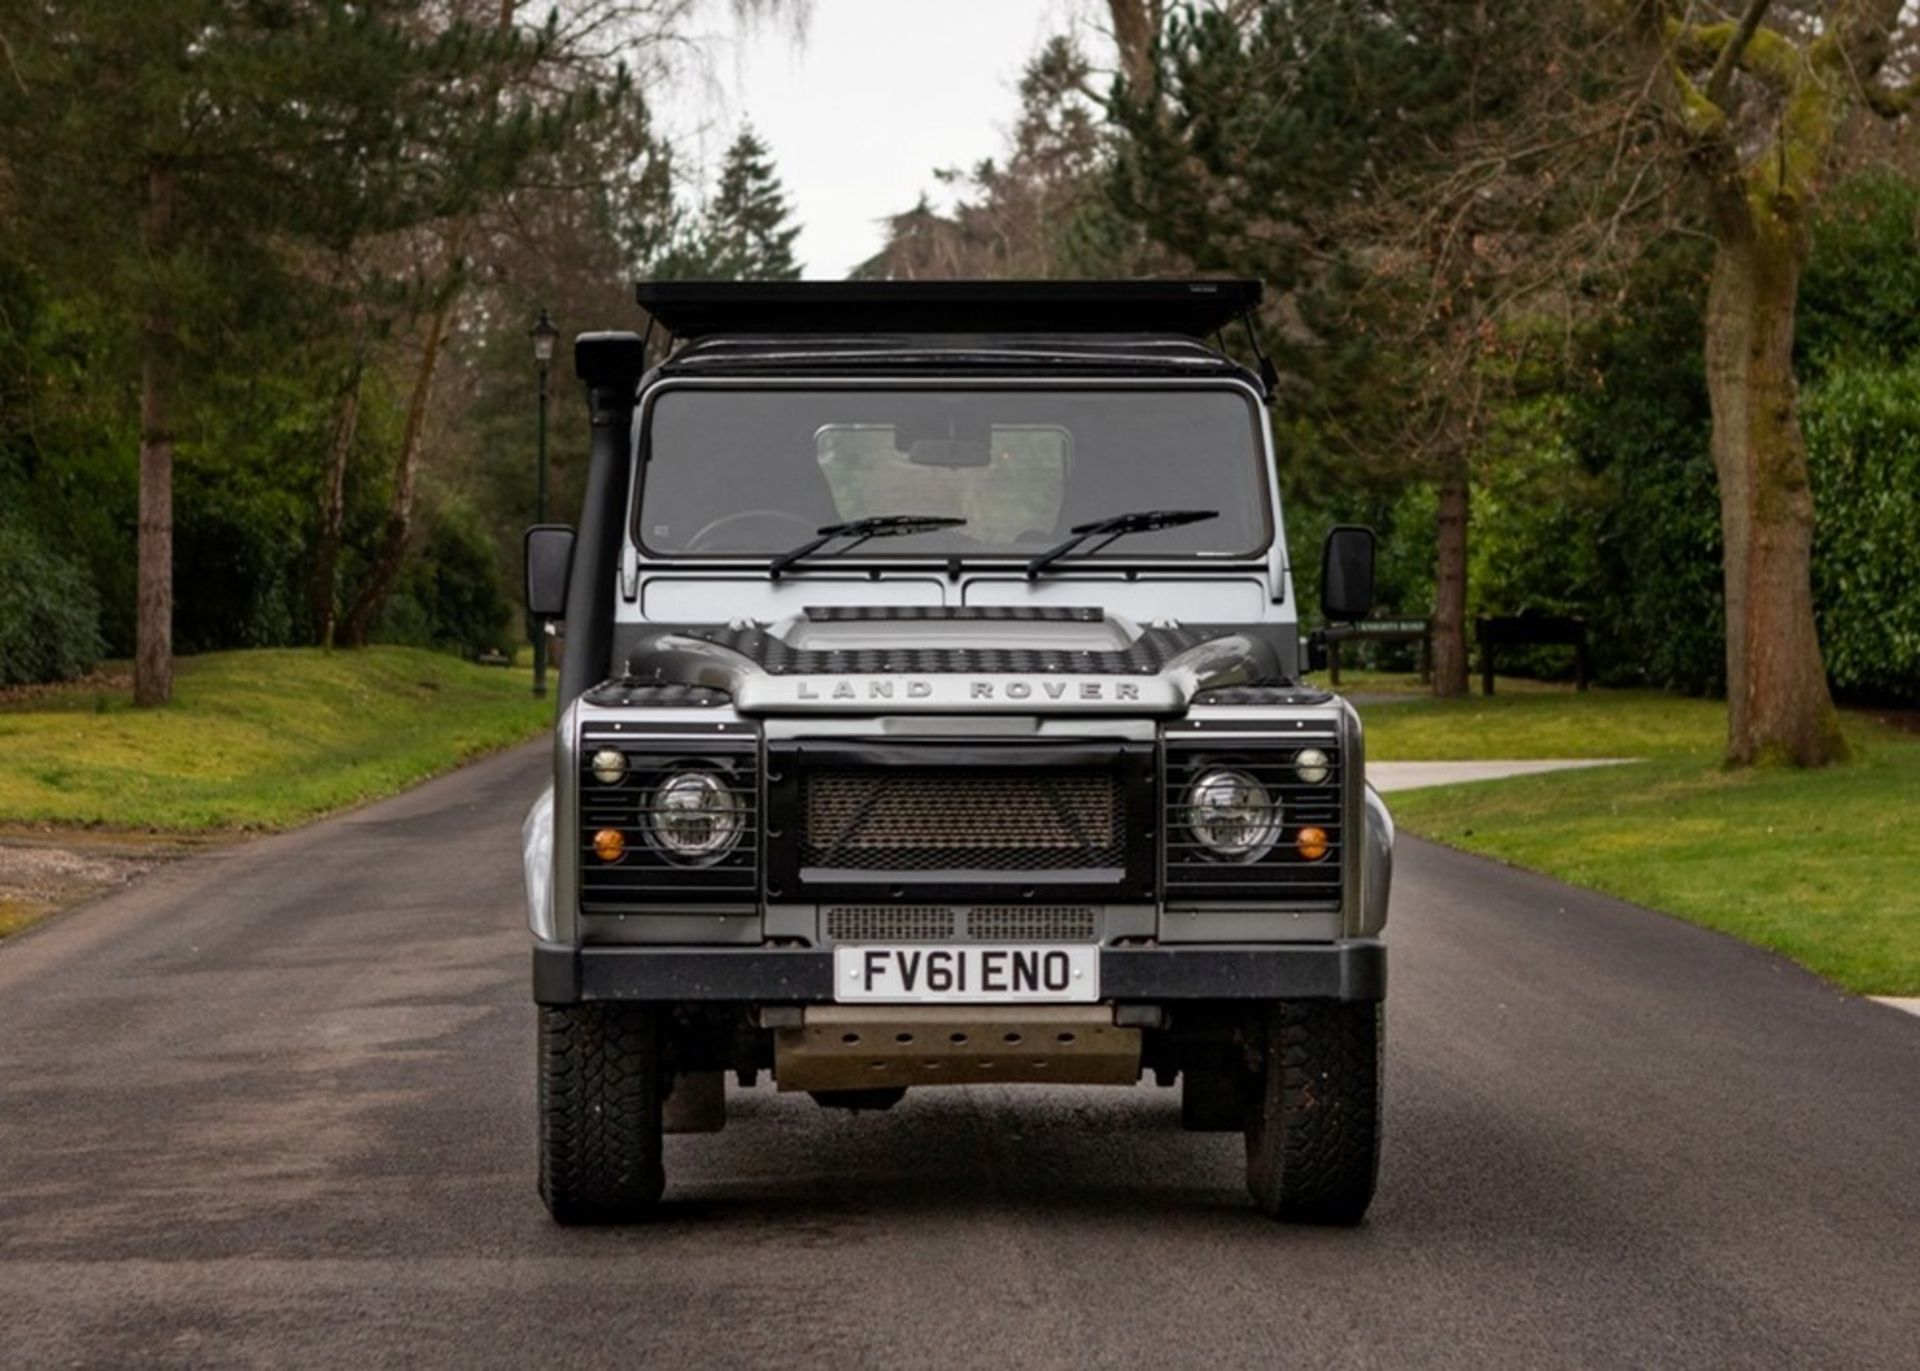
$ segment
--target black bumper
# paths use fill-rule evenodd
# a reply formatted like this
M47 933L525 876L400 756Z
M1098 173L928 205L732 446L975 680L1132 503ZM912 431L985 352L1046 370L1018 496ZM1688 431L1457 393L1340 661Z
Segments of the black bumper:
M570 946L539 942L533 953L534 1000L546 1006L611 1001L777 1003L826 1003L833 999L833 953L825 950L685 948L653 946ZM1387 949L1379 941L1357 940L1328 944L1127 947L1103 949L1099 968L1103 1000L1145 1002L1180 1000L1325 999L1373 1002L1385 998Z

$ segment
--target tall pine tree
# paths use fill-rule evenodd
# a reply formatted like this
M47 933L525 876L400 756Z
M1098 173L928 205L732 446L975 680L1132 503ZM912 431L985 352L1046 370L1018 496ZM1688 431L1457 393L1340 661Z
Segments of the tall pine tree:
M716 193L685 240L662 259L656 274L666 278L734 280L798 280L802 270L792 251L801 227L791 222L791 212L767 146L749 127L744 127L727 152Z

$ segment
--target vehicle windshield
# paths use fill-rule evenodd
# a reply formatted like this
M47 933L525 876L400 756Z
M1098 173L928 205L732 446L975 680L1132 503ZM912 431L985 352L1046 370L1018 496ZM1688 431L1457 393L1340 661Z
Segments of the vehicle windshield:
M1248 395L1231 389L936 390L799 388L761 391L687 388L665 391L651 405L637 526L639 541L653 555L777 556L824 527L879 516L949 517L965 523L862 546L858 559L999 556L1029 558L1058 542L1075 525L1140 510L1201 507L1219 511L1217 519L1129 535L1094 554L1091 560L1260 555L1272 543L1256 407Z

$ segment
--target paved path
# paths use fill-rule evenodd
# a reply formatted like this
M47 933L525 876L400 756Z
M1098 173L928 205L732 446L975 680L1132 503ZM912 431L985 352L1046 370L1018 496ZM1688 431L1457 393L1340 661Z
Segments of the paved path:
M1520 760L1421 761L1376 762L1367 767L1368 776L1381 793L1574 769L1626 764L1634 759L1528 759Z
M528 749L334 822L183 864L0 947L0 1365L15 1366L939 1365L943 1366L1608 1365L1912 1367L1920 1331L1920 1022L1837 992L1774 958L1661 917L1416 842L1402 850L1389 1024L1389 1138L1379 1203L1359 1231L1285 1230L1250 1212L1235 1138L1180 1133L1175 1092L1000 1087L920 1093L889 1115L851 1117L758 1089L719 1136L670 1139L670 1209L657 1225L626 1231L564 1231L548 1225L533 1193L531 1036L515 832L543 759Z

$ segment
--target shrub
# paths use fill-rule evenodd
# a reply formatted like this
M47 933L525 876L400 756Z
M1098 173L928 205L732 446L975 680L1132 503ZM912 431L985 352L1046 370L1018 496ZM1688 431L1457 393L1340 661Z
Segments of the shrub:
M473 657L492 648L511 652L516 640L511 631L512 608L501 588L501 571L495 546L468 511L455 506L437 511L420 549L409 561L373 632L374 640L435 648Z
M1802 415L1815 500L1814 595L1823 651L1830 678L1837 690L1920 701L1920 580L1913 572L1920 564L1920 358L1898 366L1879 362L1831 363L1821 381L1803 393Z
M0 565L6 572L0 579L0 684L38 683L73 678L93 668L102 654L99 598L91 580L78 561L55 550L21 522L0 520Z

